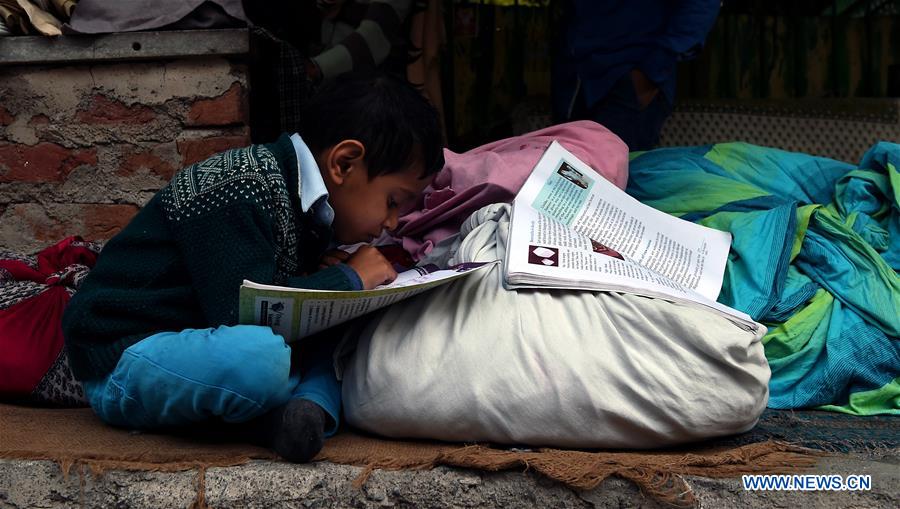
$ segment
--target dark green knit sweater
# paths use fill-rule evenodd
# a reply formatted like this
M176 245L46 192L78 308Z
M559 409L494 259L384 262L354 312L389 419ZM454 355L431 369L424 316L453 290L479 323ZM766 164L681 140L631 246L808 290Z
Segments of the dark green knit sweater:
M283 135L276 143L226 151L184 169L141 210L126 228L106 244L93 270L68 305L62 322L71 368L78 379L100 378L113 370L125 348L157 332L237 324L239 287L243 279L297 287L341 290L358 289L358 282L348 276L347 268L335 266L314 273L318 260L329 244L332 232L316 223L311 211L304 215L300 207L296 155L288 135Z

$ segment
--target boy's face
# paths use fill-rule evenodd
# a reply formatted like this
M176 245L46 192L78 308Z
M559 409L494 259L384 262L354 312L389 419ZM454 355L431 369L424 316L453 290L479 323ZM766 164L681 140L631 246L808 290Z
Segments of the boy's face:
M431 176L421 179L422 169L420 164L415 164L406 170L379 176L369 179L368 170L365 163L352 146L348 157L339 153L328 162L323 170L323 176L329 192L328 200L335 212L333 226L336 239L340 244L351 244L361 242L370 242L379 237L384 229L393 230L397 227L399 216L410 210L417 202L419 197L432 180ZM331 150L341 150L341 143Z

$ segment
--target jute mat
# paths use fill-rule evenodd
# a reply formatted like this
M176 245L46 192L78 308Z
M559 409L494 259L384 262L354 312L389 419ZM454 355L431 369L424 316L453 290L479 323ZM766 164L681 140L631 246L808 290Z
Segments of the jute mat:
M646 494L673 505L692 505L696 500L681 475L721 478L753 473L765 474L798 472L813 466L822 453L779 441L766 441L730 447L697 446L666 451L644 452L617 452L546 449L514 450L478 445L380 439L351 432L343 432L330 439L315 460L366 467L354 484L361 486L374 469L427 469L442 465L491 471L515 469L533 471L577 489L592 489L612 475L631 480ZM192 469L200 470L197 505L203 505L203 472L207 467L239 465L252 459L278 459L271 451L246 444L202 441L179 436L130 432L106 426L88 409L54 409L0 405L0 458L53 460L59 463L66 474L73 465L86 466L97 475L109 469L178 471Z
M754 429L742 434L715 440L715 445L728 446L737 446L769 440L788 441L793 444L809 448L838 453L893 454L900 449L900 416L890 415L866 416L857 416L834 412L811 410L785 410L765 409Z

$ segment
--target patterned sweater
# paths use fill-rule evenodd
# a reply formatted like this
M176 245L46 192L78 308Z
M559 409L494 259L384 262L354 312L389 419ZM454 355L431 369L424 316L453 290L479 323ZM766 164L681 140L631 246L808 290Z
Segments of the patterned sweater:
M284 134L276 143L226 151L184 169L142 209L125 229L107 243L94 269L67 306L62 324L72 370L78 379L96 379L112 371L125 348L157 332L237 324L239 286L243 279L297 287L341 290L358 289L359 280L348 276L348 267L334 266L315 273L317 262L331 241L331 230L316 223L311 211L304 215L299 200L299 176L295 152L288 136Z

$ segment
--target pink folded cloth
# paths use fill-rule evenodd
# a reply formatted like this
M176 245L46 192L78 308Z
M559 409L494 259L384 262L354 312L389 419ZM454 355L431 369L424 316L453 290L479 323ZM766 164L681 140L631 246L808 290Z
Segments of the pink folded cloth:
M511 202L550 143L555 140L605 178L620 188L625 189L628 176L628 150L626 144L604 126L591 121L578 121L553 126L519 136L501 140L459 154L444 149L445 166L426 190L420 208L402 216L394 236L400 239L405 250L418 260L428 253L436 243L458 232L463 221L472 213L485 205L501 202Z

